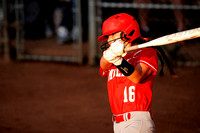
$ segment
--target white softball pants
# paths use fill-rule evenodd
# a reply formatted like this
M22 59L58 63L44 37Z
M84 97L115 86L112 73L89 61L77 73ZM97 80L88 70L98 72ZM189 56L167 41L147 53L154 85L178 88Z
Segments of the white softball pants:
M113 122L114 132L115 133L155 133L155 126L153 121L151 117L149 112L143 111L134 111L136 112L131 112L131 119L127 120L128 121L118 122L120 123Z

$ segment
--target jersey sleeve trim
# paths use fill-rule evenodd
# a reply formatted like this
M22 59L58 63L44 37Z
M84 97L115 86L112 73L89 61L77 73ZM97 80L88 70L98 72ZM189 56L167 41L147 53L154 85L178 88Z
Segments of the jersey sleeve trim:
M138 60L137 63L143 63L147 65L151 68L156 72L157 72L157 70L154 66L147 62L143 60Z

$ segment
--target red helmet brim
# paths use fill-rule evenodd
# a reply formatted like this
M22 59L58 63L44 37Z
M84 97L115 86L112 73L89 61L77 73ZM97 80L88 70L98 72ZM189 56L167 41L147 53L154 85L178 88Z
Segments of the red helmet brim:
M100 35L102 36L98 37L97 41L98 39L98 43L99 42L107 41L108 38L106 36L108 35Z

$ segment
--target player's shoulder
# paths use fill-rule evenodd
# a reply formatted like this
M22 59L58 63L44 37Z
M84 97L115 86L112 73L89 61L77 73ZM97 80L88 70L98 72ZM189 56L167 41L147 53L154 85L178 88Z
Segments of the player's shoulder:
M132 55L141 55L146 54L144 55L148 54L152 55L156 55L157 53L155 49L150 47L150 48L139 49L133 52Z
M131 58L137 59L136 58L145 56L150 57L155 56L156 58L157 54L157 53L155 49L153 48L145 48L143 49L139 49L131 53L127 54L125 58L128 58L126 59Z
M143 55L146 56L144 55L148 56L146 55L151 56L157 56L157 52L156 49L149 47L151 48L147 48L141 49L141 53L140 51L141 55Z
M151 47L150 48L146 48L142 49L142 52L145 52L156 53L156 49L155 49Z

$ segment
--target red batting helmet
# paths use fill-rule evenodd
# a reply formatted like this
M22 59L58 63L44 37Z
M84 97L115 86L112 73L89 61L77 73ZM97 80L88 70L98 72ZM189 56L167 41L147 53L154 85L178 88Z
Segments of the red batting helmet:
M114 15L105 20L103 23L102 29L103 35L101 35L98 39L99 42L106 41L107 41L108 37L108 35L121 31L122 31L122 33L121 38L126 41L131 42L137 38L141 36L139 26L135 18L132 16L128 14L124 13L121 13Z

